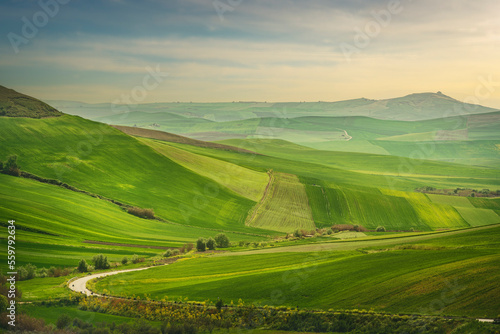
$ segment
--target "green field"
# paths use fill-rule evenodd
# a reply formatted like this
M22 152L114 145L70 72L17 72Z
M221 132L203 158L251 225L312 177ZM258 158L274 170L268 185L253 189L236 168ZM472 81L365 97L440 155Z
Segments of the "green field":
M241 167L237 165L204 156L194 154L174 147L165 142L148 139L140 139L140 141L148 145L157 151L181 165L200 175L211 179L219 184L224 186L241 196L258 203L262 197L269 180L268 174Z
M469 226L460 216L454 208L448 205L433 204L423 194L409 193L405 196L397 196L389 195L375 188L369 188L329 187L319 181L310 180L306 188L313 212L315 222L320 226L330 226L336 224L358 224L373 230L382 225L388 230L416 230L425 231L443 228L465 227Z
M172 222L214 228L241 231L252 231L243 225L248 211L255 203L230 191L210 179L197 174L181 166L131 137L111 127L82 119L78 117L65 115L60 117L44 119L19 119L0 117L0 143L4 156L17 153L19 166L24 170L44 177L58 179L78 188L126 203L144 208L152 208L157 215Z
M187 227L180 224L171 224L153 220L142 219L129 214L114 204L56 186L0 174L0 219L4 222L15 218L17 230L17 261L18 265L30 263L40 266L69 266L74 267L81 258L91 259L93 255L103 253L112 261L119 261L125 256L140 255L148 257L159 254L163 250L146 247L178 247L185 243L193 242L199 237L214 236L218 231L196 227ZM265 237L242 234L226 233L231 240L261 240ZM87 243L83 241L93 241L111 243L108 245ZM5 256L6 248L0 252ZM5 269L6 261L0 267Z
M250 226L277 231L290 233L297 229L301 229L310 230L315 229L315 225L304 185L300 181L295 175L279 173L270 173L271 181L261 202L256 205L247 218L246 224Z
M120 296L214 303L219 298L226 303L325 310L362 309L383 312L494 318L499 316L500 242L500 199L435 195L416 192L416 188L429 187L440 189L500 189L500 112L480 106L469 112L466 105L439 93L414 94L401 98L378 101L363 99L336 102L292 103L239 102L231 103L163 103L132 106L129 113L113 115L108 104L60 103L77 116L43 117L43 110L59 115L35 99L0 93L0 109L19 117L0 117L1 162L15 153L20 170L45 178L45 182L2 174L10 171L0 165L0 225L6 227L11 219L16 221L16 266L32 263L38 267L75 267L81 258L90 262L95 254L104 254L115 268L124 257L146 257L146 263L132 263L129 267L157 264L166 248L175 248L224 232L233 246L207 253L192 252L171 264L104 278L92 284L100 292ZM63 277L40 277L17 282L25 301L41 301L69 297L68 280L79 274L74 271ZM75 316L92 317L92 321L128 322L127 318L78 311L75 307L48 307L22 305L28 313L53 323L61 312ZM126 212L127 205L153 210L157 219L141 219ZM328 228L335 224L362 225L370 231L333 233ZM287 235L298 229L316 235L300 238ZM130 126L115 128L94 120ZM65 182L64 186L51 185L49 179ZM0 271L7 272L7 261L1 262ZM0 255L5 259L8 249L2 248ZM373 232L382 225L388 232ZM151 130L170 131L184 137Z
M467 223L471 226L479 226L483 225L496 224L500 223L500 217L494 210L478 207L480 208L475 207L471 201L474 198L469 198L454 196L450 196L427 194L428 197L435 203L445 204L453 206ZM482 205L488 207L488 202L495 203L491 200L486 199L475 202L478 203L485 203Z
M333 252L263 254L195 259L176 263L169 266L105 278L96 285L100 291L108 291L116 295L148 295L155 299L167 298L171 300L187 296L191 300L215 300L219 297L227 302L240 300L261 305L284 305L325 309L373 309L377 311L459 315L482 317L494 317L498 315L499 303L497 296L500 292L497 284L500 273L498 250L499 246L500 227L496 227L452 235L439 234L419 242L407 243L400 238L401 246L372 247L363 252L341 250ZM357 242L361 250L363 243Z

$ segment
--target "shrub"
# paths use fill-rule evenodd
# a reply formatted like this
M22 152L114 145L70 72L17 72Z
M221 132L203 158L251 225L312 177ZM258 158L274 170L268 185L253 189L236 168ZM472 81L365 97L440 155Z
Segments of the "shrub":
M239 241L238 245L241 247L245 245L245 241L241 240L242 241Z
M222 307L224 306L222 305L224 305L222 300L220 299L219 298L215 305L218 311L220 312Z
M38 271L37 277L43 278L48 276L48 269L44 268L40 268Z
M164 252L163 257L166 257L167 258L172 256L173 254L172 250L170 249L168 249Z
M6 163L4 165L2 162L1 171L3 173L15 176L20 176L21 173L19 168L17 164L17 155L12 155L10 156L9 156Z
M329 229L325 232L329 235L330 235L334 232L330 229Z
M21 266L17 268L18 281L19 280L21 281L25 280L28 274L26 268L23 266Z
M77 270L82 273L88 271L88 265L86 261L84 260L86 259L81 259L79 262Z
M138 217L148 219L153 219L155 218L153 209L145 209L137 207L129 207L127 210L127 212Z
M215 239L214 239L210 237L206 242L206 247L210 250L215 250L216 248L216 243Z
M336 224L331 227L331 228L334 232L339 231L349 231L366 232L367 230L366 228L361 225L341 224Z
M379 226L376 228L376 232L386 232L386 230L384 226Z
M71 318L68 314L64 313L57 319L56 323L56 327L59 329L63 329L67 327L72 323L72 319Z
M194 249L194 245L193 243L189 243L187 244L186 245L186 250L189 252Z
M302 236L301 231L299 231L298 229L294 231L293 236L297 238L300 238Z
M110 264L108 261L107 256L102 255L104 254L98 254L100 255L95 255L92 260L93 260L94 265L95 269L108 269L110 268Z
M145 259L140 257L136 254L134 254L131 261L132 261L133 264L140 263L138 262L143 262L144 260Z
M215 236L216 246L219 248L226 248L230 246L230 241L228 237L223 233L221 233Z
M128 259L125 255L121 261L122 265L126 265L128 263Z
M175 256L181 255L180 254L180 250L179 249L175 249L172 251L172 255Z
M204 252L206 249L206 240L204 238L200 237L197 241L196 246L196 248L198 252Z

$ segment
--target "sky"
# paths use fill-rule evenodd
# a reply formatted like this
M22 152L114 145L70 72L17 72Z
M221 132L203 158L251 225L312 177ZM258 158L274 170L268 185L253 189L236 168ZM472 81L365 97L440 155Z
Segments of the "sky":
M442 92L459 100L500 108L500 0L201 0L5 0L0 3L0 84L44 100L73 100L91 103L124 101L128 98L138 103L185 101L202 102L258 101L335 101L356 98L384 99L422 92Z

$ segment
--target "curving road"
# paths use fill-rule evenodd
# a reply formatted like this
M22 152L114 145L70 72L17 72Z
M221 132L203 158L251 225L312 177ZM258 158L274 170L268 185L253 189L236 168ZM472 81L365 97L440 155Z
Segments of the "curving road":
M152 267L144 267L142 268L138 268L121 270L101 273L94 274L79 278L75 280L68 283L68 287L72 290L76 292L83 293L89 296L91 295L100 296L99 294L95 294L91 291L86 288L87 282L93 279L117 274L122 273L137 271L144 270L151 268Z

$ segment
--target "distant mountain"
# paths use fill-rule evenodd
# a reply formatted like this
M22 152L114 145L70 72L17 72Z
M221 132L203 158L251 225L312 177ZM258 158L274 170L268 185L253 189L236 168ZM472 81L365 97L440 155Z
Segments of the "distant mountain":
M3 86L0 86L0 116L15 117L40 118L53 117L64 115L60 111L39 100L7 88Z
M156 121L158 114L164 112L178 115L193 119L200 119L218 122L236 121L257 118L292 118L312 116L332 117L347 116L364 116L384 120L415 121L467 115L489 113L498 110L492 108L464 103L438 92L439 93L418 93L396 98L381 100L375 100L363 98L334 102L296 102L276 103L254 102L212 103L163 103L141 104L131 106L125 105L112 105L111 103L91 104L67 101L51 101L51 105L67 113L95 120L99 118L113 116L107 121L114 122L114 118L118 118L123 121L122 113L139 111L145 113L157 114L147 121ZM130 124L119 123L123 125L134 125Z

